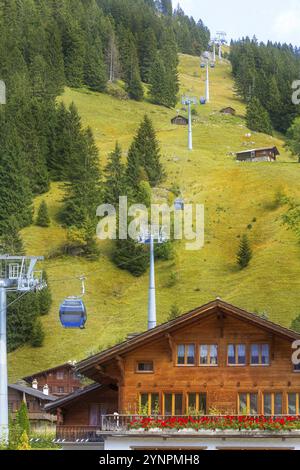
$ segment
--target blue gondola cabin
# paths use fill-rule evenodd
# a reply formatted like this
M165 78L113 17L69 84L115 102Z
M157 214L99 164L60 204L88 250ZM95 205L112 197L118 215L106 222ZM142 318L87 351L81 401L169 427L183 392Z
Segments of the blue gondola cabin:
M80 299L74 299L68 298L61 304L59 314L61 323L64 328L75 328L84 329L87 319L87 315L86 308L84 302Z

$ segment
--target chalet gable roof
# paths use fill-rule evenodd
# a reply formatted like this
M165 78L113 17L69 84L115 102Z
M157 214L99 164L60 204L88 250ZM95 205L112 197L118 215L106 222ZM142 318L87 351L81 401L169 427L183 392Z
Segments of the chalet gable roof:
M182 327L220 311L231 315L241 320L255 325L275 335L280 336L286 339L292 340L300 339L300 334L258 316L257 314L251 313L225 302L220 298L201 307L199 307L169 322L162 324L151 330L149 330L111 348L88 358L78 363L75 369L83 374L97 365L102 364L113 358L129 352L145 344L145 342L150 342L162 335L166 335L181 328Z
M276 156L277 155L280 155L280 153L277 147L275 146L271 147L266 147L251 149L241 151L237 152L237 155L241 155L250 153L251 152L258 152L265 151L274 152Z
M56 398L54 402L53 403L49 403L45 406L45 410L48 411L54 411L61 406L71 403L84 395L85 395L96 390L103 388L103 385L102 385L98 383L94 383L89 385L88 386L78 390L64 397L60 398Z
M47 395L40 391L24 385L18 383L16 384L9 384L8 387L12 389L26 394L27 395L32 396L36 398L38 398L43 401L47 401L52 402L56 400L57 398L51 395Z
M44 370L40 371L25 377L22 379L28 383L30 383L32 382L34 378L50 373L53 373L57 371L62 369L66 369L73 370L75 367L75 363L73 364L72 362L68 362L63 364Z
M233 107L229 106L227 106L223 108L219 111L221 112L228 111L226 110L231 110L235 112L236 111Z

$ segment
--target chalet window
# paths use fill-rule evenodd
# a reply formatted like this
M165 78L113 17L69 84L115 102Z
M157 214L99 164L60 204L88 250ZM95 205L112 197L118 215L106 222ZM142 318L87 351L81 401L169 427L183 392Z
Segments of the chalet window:
M246 365L246 346L243 344L233 345L235 344L232 344L228 345L228 350L227 361L228 365Z
M203 366L217 366L218 364L218 346L216 345L201 345L200 348L200 365Z
M152 373L154 369L152 361L148 361L144 362L138 362L137 365L137 372L142 373Z
M142 393L140 396L140 413L142 414L146 414L150 416L159 414L159 394L157 393Z
M187 366L191 365L195 365L195 345L193 344L190 344L186 345L178 345L177 348L177 365L183 365Z
M187 394L187 413L188 415L193 414L200 414L204 415L207 414L207 400L206 393L193 393L193 392Z
M283 414L282 403L283 405L282 398L282 393L264 393L263 396L263 414L267 416L281 415Z
M64 372L62 371L58 371L56 374L56 378L59 380L63 380L64 378Z
M182 394L170 393L166 393L164 394L163 407L163 412L164 416L179 416L183 415L183 396Z
M64 393L64 387L57 387L57 393Z
M238 411L240 415L254 415L258 414L258 394L256 393L239 393L238 396Z
M262 366L266 366L270 364L270 349L268 344L252 344L251 347L251 365L253 366L257 365Z
M291 415L299 415L299 393L288 393L288 414Z
M293 367L294 369L293 368L294 372L300 372L300 364L296 365L295 363Z

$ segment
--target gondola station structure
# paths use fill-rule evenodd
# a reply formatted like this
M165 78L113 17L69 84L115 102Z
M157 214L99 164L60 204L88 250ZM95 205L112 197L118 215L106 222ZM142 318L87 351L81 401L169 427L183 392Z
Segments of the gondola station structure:
M18 256L0 255L0 443L7 443L8 439L8 382L7 359L7 296L8 292L16 292L20 293L20 298L30 292L43 289L47 285L43 280L42 271L35 271L36 263L43 260L43 257Z
M64 448L84 449L89 448L112 450L149 449L197 449L206 450L276 449L287 450L300 449L300 380L299 367L293 362L294 342L300 340L300 334L221 300L217 299L168 322L155 326L150 322L148 330L141 334L129 335L125 341L86 359L76 365L76 371L89 379L92 383L85 388L46 405L46 411L57 415L57 438Z

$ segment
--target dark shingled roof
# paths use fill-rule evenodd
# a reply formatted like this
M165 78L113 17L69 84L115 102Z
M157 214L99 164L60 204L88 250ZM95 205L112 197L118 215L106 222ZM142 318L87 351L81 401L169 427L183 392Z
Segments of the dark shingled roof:
M51 395L46 395L42 392L38 390L32 388L25 385L19 384L9 384L9 388L13 389L26 394L40 399L46 401L55 401L57 398Z
M280 155L280 153L277 147L275 146L271 147L267 147L251 149L240 151L235 154L240 155L246 154L252 152L269 151L275 152L273 153L276 155Z
M94 383L82 389L77 390L73 393L61 398L56 399L54 403L50 403L45 406L45 410L48 411L54 411L59 407L75 400L85 394L93 391L103 387L100 383Z

